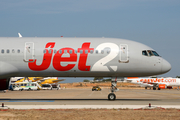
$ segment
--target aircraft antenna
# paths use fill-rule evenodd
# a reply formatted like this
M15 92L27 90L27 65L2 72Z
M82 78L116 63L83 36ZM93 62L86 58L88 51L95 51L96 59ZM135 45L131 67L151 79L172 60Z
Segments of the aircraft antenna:
M22 36L19 32L18 34L20 39Z

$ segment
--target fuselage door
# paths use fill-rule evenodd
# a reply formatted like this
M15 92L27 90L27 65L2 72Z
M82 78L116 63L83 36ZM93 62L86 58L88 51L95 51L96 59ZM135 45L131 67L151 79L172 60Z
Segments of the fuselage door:
M128 51L128 45L126 44L120 44L120 50L119 55L120 53L119 58L119 62L122 63L128 63L129 62Z
M35 56L34 53L34 43L32 42L27 42L25 43L24 54L24 61L27 62L33 62L35 58L33 57Z

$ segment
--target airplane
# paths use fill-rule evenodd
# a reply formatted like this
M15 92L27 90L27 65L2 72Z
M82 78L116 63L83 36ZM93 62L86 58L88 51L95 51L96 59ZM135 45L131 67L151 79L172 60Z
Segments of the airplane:
M46 77L46 78L39 80L38 83L43 84L50 84L57 83L61 81L64 81L66 79L58 79L58 77Z
M27 81L35 82L44 78L45 77L21 77L15 81L15 83ZM14 78L16 78L15 76ZM17 76L17 78L18 78L18 77ZM11 79L12 81L12 78Z
M23 77L11 77L10 81L14 83L15 82L19 80L25 78Z
M173 89L173 86L177 86L179 90L180 83L180 79L178 78L146 78L130 77L126 77L128 78L124 81L140 85L141 87L145 87L146 90L148 86L149 87L151 87L149 88L153 87L153 90L159 89L157 90L164 89Z
M49 83L47 84L57 83L61 81L64 81L66 79L60 79L62 80L58 79L58 77L13 77L13 79L11 77L11 82L13 80L14 82L14 79L16 79L15 84L16 83L27 81L36 82L36 81L41 84L44 84ZM20 79L17 79L15 78L19 78Z
M0 40L0 90L6 90L9 86L9 82L11 77L39 77L37 76L46 77L107 77L111 77L111 93L109 93L108 98L110 100L115 100L116 96L114 93L117 81L121 80L125 77L148 76L163 74L171 70L171 64L161 57L156 51L149 47L141 43L129 40L114 38L73 38L59 37L55 38L31 37L1 37Z

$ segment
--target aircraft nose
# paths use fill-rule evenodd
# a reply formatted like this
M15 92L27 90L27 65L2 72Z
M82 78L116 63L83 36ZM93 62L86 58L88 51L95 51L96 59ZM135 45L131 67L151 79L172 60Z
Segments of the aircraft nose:
M165 73L171 70L171 64L167 61L163 59L162 70L163 73Z

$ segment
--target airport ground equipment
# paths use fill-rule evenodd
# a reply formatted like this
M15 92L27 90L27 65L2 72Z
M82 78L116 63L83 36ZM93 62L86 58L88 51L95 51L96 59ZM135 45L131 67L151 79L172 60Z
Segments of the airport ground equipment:
M19 90L17 91L28 90L39 90L40 88L39 84L36 82L21 82L17 83L12 83L10 86L10 90L16 91Z

